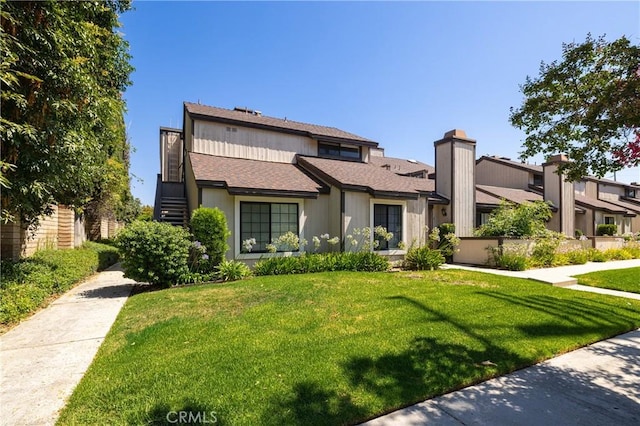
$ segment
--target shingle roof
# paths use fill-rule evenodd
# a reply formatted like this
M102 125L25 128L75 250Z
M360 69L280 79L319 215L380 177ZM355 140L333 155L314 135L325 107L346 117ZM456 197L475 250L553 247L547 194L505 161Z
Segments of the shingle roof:
M205 186L216 186L225 188L232 194L251 194L311 197L316 197L323 188L322 184L318 183L293 164L287 163L278 163L236 158L223 157L190 152L189 156L196 181Z
M405 174L414 173L422 171L426 171L427 173L431 173L435 171L434 167L424 163L414 160L410 160L392 157L370 156L370 163L380 167L386 167L391 171L397 174Z
M475 162L478 163L483 160L490 161L527 171L537 173L543 173L543 167L540 165L535 165L514 161L503 157L491 156L483 156Z
M485 185L476 185L476 188L480 191L499 198L503 198L509 201L519 204L526 202L543 201L543 196L540 194L532 191L512 188L508 188Z
M485 205L496 206L500 205L501 199L500 197L497 197L486 193L482 191L476 190L476 204L479 205Z
M599 210L615 214L623 214L633 216L636 214L631 211L628 211L626 208L613 204L609 202L584 196L577 194L576 193L575 198L576 204L582 205L592 209Z
M378 146L377 142L368 139L336 128L312 124L298 122L290 120L252 114L251 113L185 102L184 105L187 112L191 115L215 121L241 123L249 126L273 129L290 133L303 134L313 138L324 138L344 140L353 143L372 146Z
M607 202L621 207L629 211L640 214L640 204L638 204L631 202L627 202L622 200L618 200L612 201L607 200Z
M320 158L316 157L298 156L298 164L321 179L341 188L359 191L364 191L374 194L383 194L387 196L394 196L408 198L416 198L421 192L432 192L435 188L434 180L400 176L393 172L369 163L364 163Z

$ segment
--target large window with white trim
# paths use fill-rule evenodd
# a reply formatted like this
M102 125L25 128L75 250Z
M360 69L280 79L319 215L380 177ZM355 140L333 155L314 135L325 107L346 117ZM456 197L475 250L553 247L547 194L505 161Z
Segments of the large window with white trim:
M374 227L381 226L393 234L393 238L388 241L375 235L374 236L379 242L378 250L384 250L397 249L399 246L399 242L403 240L402 232L403 232L402 220L403 218L402 205L374 204Z
M299 235L299 215L297 203L279 203L257 202L240 202L240 229L241 241L253 238L256 242L251 251L259 253L267 252L267 245L280 236L289 232Z

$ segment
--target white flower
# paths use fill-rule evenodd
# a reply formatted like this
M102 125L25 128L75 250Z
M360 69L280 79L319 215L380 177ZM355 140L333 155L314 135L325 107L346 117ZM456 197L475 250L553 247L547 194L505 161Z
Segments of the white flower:
M339 237L334 237L328 240L327 239L328 244L334 245L339 243Z
M319 237L322 239L327 239L327 241L330 237L331 236L327 233L323 234Z

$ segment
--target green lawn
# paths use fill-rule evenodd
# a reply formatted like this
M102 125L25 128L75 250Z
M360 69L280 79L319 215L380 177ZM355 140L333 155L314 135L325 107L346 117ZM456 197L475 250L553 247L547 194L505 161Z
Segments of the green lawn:
M640 267L623 269L595 272L587 274L576 276L580 285L581 284L591 286L636 293L640 293Z
M381 414L539 361L555 355L640 326L640 301L630 300L558 288L523 280L472 272L451 270L419 273L329 273L255 278L230 284L187 287L135 295L128 300L88 372L75 391L60 418L59 424L168 424L167 412L215 413L217 424L257 425L356 423Z

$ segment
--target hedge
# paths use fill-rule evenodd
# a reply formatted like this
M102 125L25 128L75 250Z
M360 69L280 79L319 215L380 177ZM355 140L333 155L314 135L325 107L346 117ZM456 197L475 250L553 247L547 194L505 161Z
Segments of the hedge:
M87 242L82 247L70 250L44 250L36 252L33 256L16 261L1 261L2 282L0 284L0 325L7 326L16 323L41 307L49 303L53 297L62 294L77 283L95 272L106 268L117 262L119 258L117 249L107 245L91 242Z

